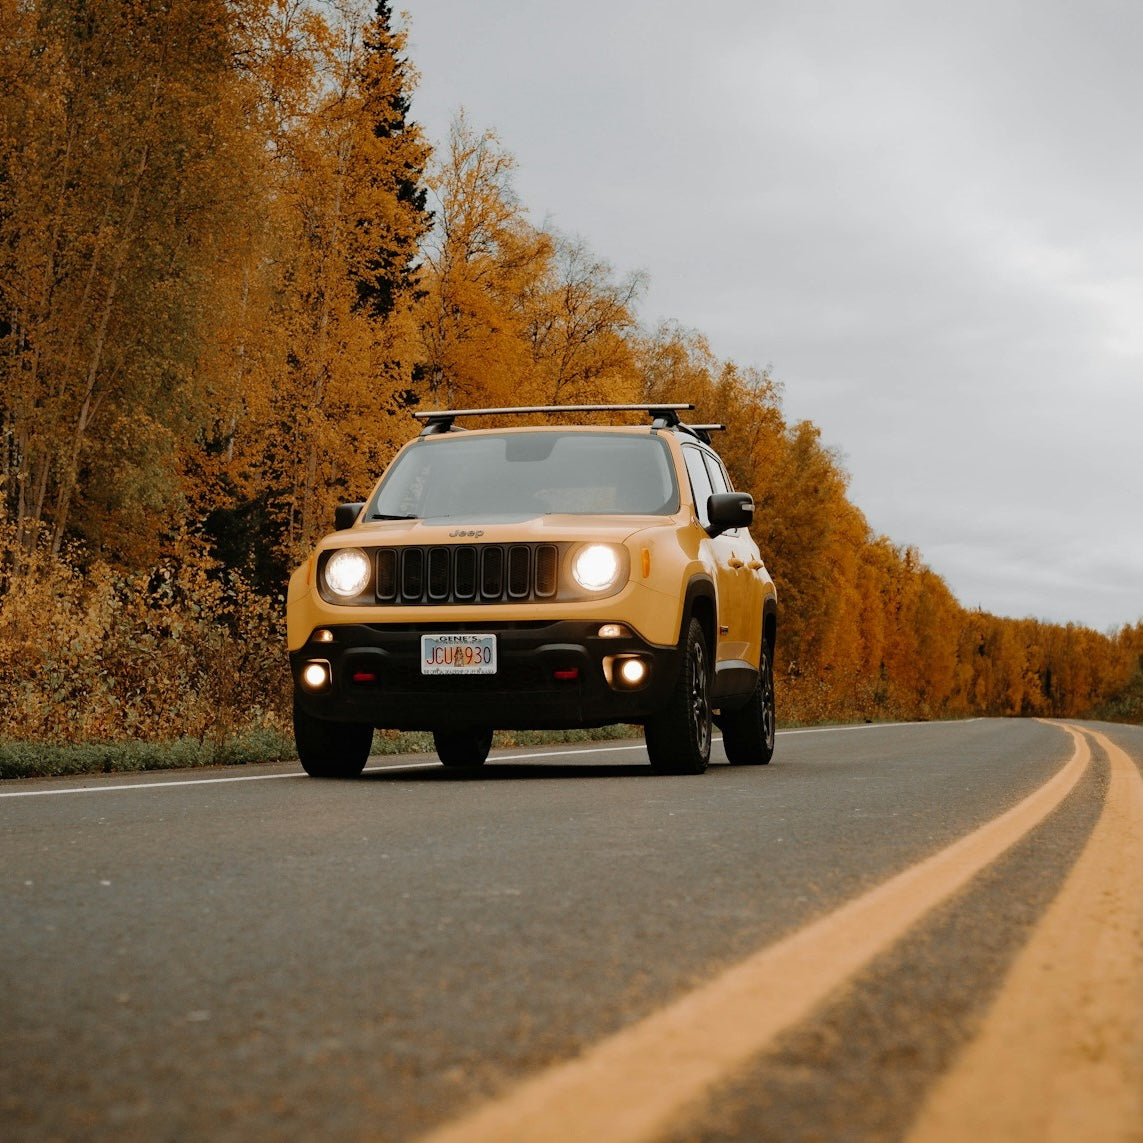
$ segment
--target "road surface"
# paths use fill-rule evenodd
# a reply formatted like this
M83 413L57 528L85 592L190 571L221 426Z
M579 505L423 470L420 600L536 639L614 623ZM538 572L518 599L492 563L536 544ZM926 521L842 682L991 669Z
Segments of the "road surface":
M423 757L375 761L360 781L314 781L290 766L0 783L0 1137L9 1140L543 1140L638 1141L1143 1139L1143 728L1011 719L784 731L769 768L714 766L702 777L656 777L639 742L500 752L477 777L456 776Z

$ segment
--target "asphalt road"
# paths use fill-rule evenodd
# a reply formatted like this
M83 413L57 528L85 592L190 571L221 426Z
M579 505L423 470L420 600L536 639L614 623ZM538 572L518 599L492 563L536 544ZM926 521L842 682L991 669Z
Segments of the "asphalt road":
M573 1099L573 1109L601 1099L664 1103L655 1137L672 1140L906 1139L941 1080L979 1037L1015 965L1067 884L1107 808L1135 795L1108 795L1118 745L1137 781L1143 728L1083 724L1084 736L1039 721L974 721L781 732L773 765L740 769L717 763L703 777L654 776L639 743L497 754L477 777L456 776L423 757L378 761L356 782L313 781L290 766L0 783L0 1137L9 1140L409 1140L438 1129L477 1139L472 1112L488 1105L512 1121L521 1084L643 1027L670 1006L697 994L728 970L825 923L1038 792L1074 759L1078 739L1092 758L1041 824L1021 828L996 858L832 984L796 1018L675 1104L675 1063L638 1047L634 1053L663 1080L646 1100L621 1064L609 1065ZM758 1027L771 1000L807 986L766 960L738 1023ZM575 1138L576 1115L539 1102L531 1138ZM1143 1092L1143 1048L1128 1033L1113 1065ZM1143 969L1125 967L1127 1007L1143 1018ZM1105 1138L1143 1138L1142 1116ZM821 944L849 946L854 938L826 929ZM1118 837L1115 850L1132 864L1140 854Z

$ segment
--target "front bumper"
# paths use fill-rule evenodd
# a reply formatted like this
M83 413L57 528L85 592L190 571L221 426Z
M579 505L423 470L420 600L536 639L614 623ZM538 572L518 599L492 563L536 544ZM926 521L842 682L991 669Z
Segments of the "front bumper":
M601 638L599 620L514 621L510 622L330 625L331 641L318 641L314 634L290 656L296 702L313 718L367 723L381 729L422 730L470 726L504 729L565 729L641 721L666 705L682 662L678 647L650 644L634 633ZM497 638L497 673L490 675L422 675L420 668L420 636L433 633L495 634ZM623 683L616 665L631 657L647 666L646 680L635 687ZM328 663L328 682L317 689L305 685L302 672L312 663Z

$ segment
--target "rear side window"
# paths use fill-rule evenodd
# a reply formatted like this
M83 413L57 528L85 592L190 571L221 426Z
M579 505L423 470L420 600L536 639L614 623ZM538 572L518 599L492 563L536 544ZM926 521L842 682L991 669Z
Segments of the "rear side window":
M705 462L710 476L714 493L722 493L732 491L727 474L720 461L709 453L704 453Z

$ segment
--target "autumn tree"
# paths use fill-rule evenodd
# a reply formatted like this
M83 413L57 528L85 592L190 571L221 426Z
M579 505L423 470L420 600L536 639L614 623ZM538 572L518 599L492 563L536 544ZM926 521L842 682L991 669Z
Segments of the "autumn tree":
M609 263L593 255L583 241L532 226L513 188L514 158L501 147L494 132L474 130L462 111L452 121L447 145L435 162L430 180L435 225L425 245L424 299L420 313L424 399L433 405L479 405L625 402L636 399L640 385L633 347L638 329L634 307L643 279L636 273L617 279Z
M270 344L249 324L232 357L246 379L240 396L231 390L228 410L220 411L213 440L205 441L203 469L214 474L205 484L222 504L209 518L216 544L258 568L261 580L280 580L289 562L326 528L334 503L364 495L406 426L391 423L409 401L417 358L411 307L416 296L420 240L429 222L420 175L430 153L418 127L407 119L413 74L404 57L405 31L394 28L387 3L371 10L349 1L326 9L276 0L264 12L252 66L261 85L261 106L272 192L267 204L267 235L252 247L251 281L259 286L261 305L254 309L258 325L275 333ZM250 354L246 337L258 342Z
M611 265L591 254L584 241L549 232L550 243L544 271L529 287L522 300L530 354L531 386L540 404L627 403L637 400L640 387L633 344L637 323L633 307L643 287L643 277L636 272L616 281Z
M462 110L454 117L446 143L428 179L436 225L425 243L425 294L420 319L424 399L433 406L523 403L513 398L527 382L531 356L522 300L537 288L552 254L552 238L531 228L513 187L514 158L501 147L494 132L473 130Z
M0 48L0 406L4 505L25 546L43 525L56 552L69 531L84 537L92 549L137 562L154 550L160 523L180 501L179 447L206 415L205 381L196 365L216 332L215 275L225 261L228 233L248 203L242 87L232 67L230 26L240 0L171 0L165 5L123 4L115 0L41 0L35 5L2 0Z

